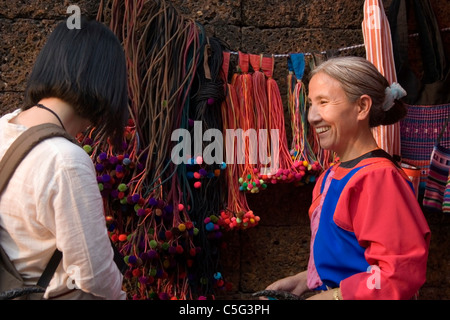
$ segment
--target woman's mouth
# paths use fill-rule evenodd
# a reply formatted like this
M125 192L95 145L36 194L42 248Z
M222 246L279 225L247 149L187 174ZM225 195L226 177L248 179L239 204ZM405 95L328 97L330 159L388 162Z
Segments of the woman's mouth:
M329 126L325 126L321 127L316 127L315 130L317 134L320 134L328 131L332 128Z

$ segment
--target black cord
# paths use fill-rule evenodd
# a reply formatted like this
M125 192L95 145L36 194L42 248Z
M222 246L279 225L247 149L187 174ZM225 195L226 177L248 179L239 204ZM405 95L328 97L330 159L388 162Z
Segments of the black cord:
M63 123L60 118L56 113L57 112L55 112L49 108L41 104L39 104L35 105L39 108L46 110L50 112L57 118L61 125L64 130L66 130L63 124Z

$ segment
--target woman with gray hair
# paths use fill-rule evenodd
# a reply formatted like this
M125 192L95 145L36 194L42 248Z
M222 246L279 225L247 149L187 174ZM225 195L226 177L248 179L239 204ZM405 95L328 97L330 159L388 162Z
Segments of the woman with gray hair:
M372 127L395 123L405 116L406 110L400 99L407 93L396 83L390 84L367 59L356 57L340 57L331 59L318 66L312 73L308 94L309 106L308 121L318 137L322 148L334 151L340 160L320 176L313 191L312 204L309 211L312 234L308 267L306 271L277 281L268 286L266 290L286 291L299 296L310 290L317 292L309 299L413 299L426 280L426 269L430 238L430 231L415 195L411 182L391 156L378 147L371 131Z

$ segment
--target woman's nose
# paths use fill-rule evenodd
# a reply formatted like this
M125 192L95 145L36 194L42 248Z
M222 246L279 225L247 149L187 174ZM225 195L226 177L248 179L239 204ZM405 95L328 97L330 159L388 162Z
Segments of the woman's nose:
M317 109L318 108L313 105L315 104L310 103L309 105L308 112L308 116L307 118L310 125L314 125L315 123L319 123L321 119L320 115Z

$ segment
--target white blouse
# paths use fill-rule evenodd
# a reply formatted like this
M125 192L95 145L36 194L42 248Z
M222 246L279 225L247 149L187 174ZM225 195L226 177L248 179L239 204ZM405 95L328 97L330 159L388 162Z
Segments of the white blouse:
M4 192L0 196L0 238L1 244L13 263L28 285L35 285L56 248L63 252L63 257L46 291L44 298L59 297L63 299L125 299L126 295L122 288L122 276L113 260L113 252L108 236L105 222L103 204L96 179L94 166L91 159L83 149L62 137L56 137L45 140L32 149L16 170ZM27 128L8 122L21 111L17 110L0 118L0 160L12 142Z

